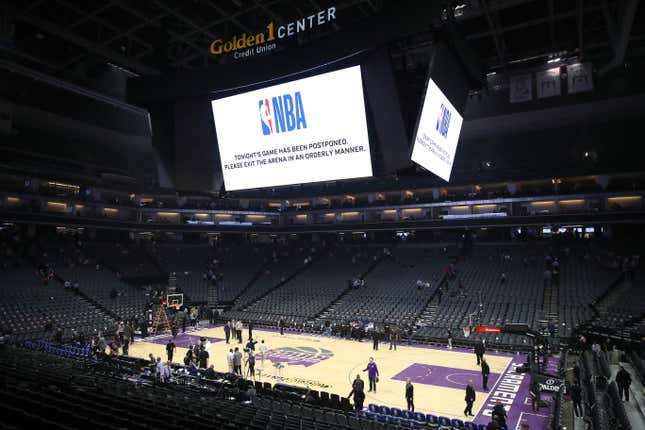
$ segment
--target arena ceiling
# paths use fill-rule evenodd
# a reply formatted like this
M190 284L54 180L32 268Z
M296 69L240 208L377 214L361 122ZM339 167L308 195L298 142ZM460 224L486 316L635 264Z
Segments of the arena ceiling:
M326 28L326 33L343 31L343 25L366 20L393 6L413 14L416 1L372 0L65 0L3 0L0 4L0 56L60 76L72 76L82 65L110 63L138 75L158 74L170 69L177 69L213 67L217 60L208 53L209 42L218 35L251 32L268 19L283 23L334 5L345 19ZM601 58L608 66L622 64L629 55L641 56L645 45L645 13L638 0L463 0L459 1L441 1L438 10L450 10L467 43L477 54L488 71L502 72L547 60L562 53L588 58ZM443 16L429 18L428 32L407 35L394 43L393 54L398 68L412 68L432 39L430 20L445 19L445 11ZM306 38L301 38L298 43L307 43ZM312 37L320 37L326 34L317 33Z

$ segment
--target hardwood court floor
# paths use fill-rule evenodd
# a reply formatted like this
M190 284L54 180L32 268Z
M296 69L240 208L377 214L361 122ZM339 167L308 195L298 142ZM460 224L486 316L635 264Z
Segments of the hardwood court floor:
M388 351L388 344L381 343L378 351L373 351L371 341L360 342L330 337L316 336L286 332L282 335L275 331L255 329L253 335L255 340L265 340L268 350L263 370L259 358L256 367L256 378L264 382L278 383L278 371L274 366L274 362L282 362L285 367L280 371L284 383L310 387L317 390L347 396L351 389L351 383L357 373L365 380L365 388L368 389L367 372L363 372L370 356L375 358L380 374L376 393L366 393L365 407L370 403L405 408L405 378L410 377L414 385L416 411L463 419L464 400L466 380L472 379L477 393L477 398L472 411L476 415L484 403L487 393L482 390L480 368L476 364L476 358L472 351L418 346L399 345L396 351ZM209 364L214 364L216 371L227 371L226 354L230 347L244 346L231 340L230 346L225 343L222 326L199 329L178 335L174 342L178 347L173 358L174 362L181 363L185 354L187 346L195 344L202 335L211 340ZM135 342L130 348L130 355L147 358L149 353L166 358L165 344L171 336L166 335ZM499 377L511 363L511 355L487 355L490 368L489 388L494 387ZM248 333L245 328L243 338L246 343Z

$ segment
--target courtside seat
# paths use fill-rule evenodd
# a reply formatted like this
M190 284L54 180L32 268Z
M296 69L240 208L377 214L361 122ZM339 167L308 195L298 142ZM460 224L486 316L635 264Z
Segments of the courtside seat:
M440 416L438 419L438 423L442 426L450 427L452 424L451 419L447 417L443 416Z
M474 423L469 421L465 423L465 428L468 430L478 430L478 426Z
M407 410L403 410L401 416L406 419L415 419L415 414L411 411Z
M426 421L430 424L438 424L439 422L437 416L436 416L432 414L427 414L426 417Z
M417 421L422 422L426 422L426 415L420 412L414 412L414 419Z
M379 411L379 409L378 405L374 404L375 403L370 403L368 406L368 410L375 413Z
M387 423L388 419L388 417L387 415L378 413L379 414L375 414L376 421L379 422L383 423Z
M379 410L379 413L386 415L391 415L391 410L389 407L382 405L381 405L378 410Z
M403 415L401 409L392 407L390 410L390 415L394 417L402 417Z
M464 423L462 420L458 419L454 418L456 419L452 419L452 423L451 421L453 427L460 428L460 429L464 427Z

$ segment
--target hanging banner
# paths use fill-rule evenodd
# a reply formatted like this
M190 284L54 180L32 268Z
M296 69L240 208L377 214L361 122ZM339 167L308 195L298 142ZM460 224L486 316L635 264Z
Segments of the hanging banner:
M531 74L523 74L510 77L510 103L517 103L524 102L532 100L532 95Z
M578 63L576 64L568 65L567 68L568 94L572 94L582 92L591 91L593 90L592 71L592 67L591 63Z
M553 68L536 73L537 99L552 97L561 95L560 72L560 67Z

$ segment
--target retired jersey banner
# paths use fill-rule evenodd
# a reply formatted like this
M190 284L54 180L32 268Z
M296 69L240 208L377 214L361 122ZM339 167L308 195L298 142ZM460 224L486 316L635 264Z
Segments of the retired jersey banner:
M576 64L568 65L567 68L568 93L572 94L582 92L591 91L593 90L592 69L591 63L578 63Z
M553 68L536 73L537 98L546 98L561 95L561 85L560 81L561 77L560 71L560 67Z
M532 100L533 96L532 95L531 74L523 74L510 77L510 103L517 103L524 102Z

